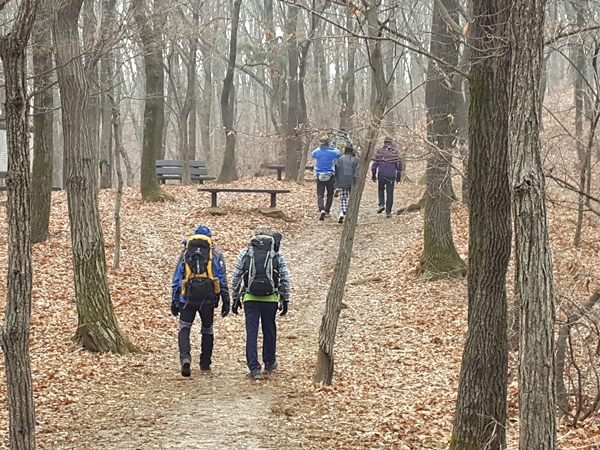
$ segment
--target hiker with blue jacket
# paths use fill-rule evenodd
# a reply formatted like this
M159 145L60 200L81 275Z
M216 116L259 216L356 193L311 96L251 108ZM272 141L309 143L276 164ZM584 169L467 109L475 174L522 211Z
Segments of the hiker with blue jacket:
M354 149L351 144L347 144L344 150L344 154L339 158L335 167L335 187L339 192L339 214L338 223L343 223L348 206L349 195L353 184L355 175L359 162L359 158L354 155Z
M287 315L290 296L290 278L284 256L279 247L282 235L278 233L273 233L268 226L262 225L256 228L255 234L250 240L248 246L241 251L237 259L232 276L232 291L233 303L232 312L238 315L238 308L243 307L245 314L246 342L246 359L250 378L257 380L261 378L261 364L259 363L257 346L259 322L263 332L262 360L264 364L264 375L270 375L278 366L276 355L276 342L277 338L276 319L277 310L281 310L280 316Z
M394 198L394 194L395 182L401 181L403 165L400 154L394 145L391 137L385 137L383 146L377 151L372 163L372 182L378 182L378 199L379 201L377 213L382 213L385 209L387 218L391 218Z
M326 216L330 216L330 209L333 201L334 193L334 167L337 160L341 155L340 151L329 147L329 138L325 136L319 139L320 146L311 153L311 157L315 159L315 166L314 170L317 178L316 182L317 186L317 197L319 213L319 220L324 220ZM324 203L325 190L327 190L327 199Z
M220 297L222 301L221 316L226 317L230 310L230 297L223 252L212 243L212 235L210 229L204 225L200 225L195 228L193 235L183 241L185 248L181 253L173 276L171 312L175 316L179 315L179 325L178 342L181 367L181 374L186 377L191 376L191 353L190 336L191 328L197 313L201 320L201 339L200 370L205 371L210 371L214 341L214 332L213 327L214 311L218 306ZM194 262L203 259L202 269L194 271ZM195 254L191 255L190 248L196 248ZM191 246L198 242L198 246ZM200 271L200 275L193 274Z

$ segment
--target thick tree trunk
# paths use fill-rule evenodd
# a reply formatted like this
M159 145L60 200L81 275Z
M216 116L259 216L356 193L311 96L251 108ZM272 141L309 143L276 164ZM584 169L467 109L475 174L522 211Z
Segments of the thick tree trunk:
M470 152L468 177L470 181L468 296L468 332L463 354L453 432L450 446L452 450L504 449L506 444L507 392L508 359L506 274L511 251L510 191L508 181L508 116L509 56L505 37L507 33L508 7L509 0L487 0L475 3L474 15L479 19L472 24L474 49L470 81Z
M221 107L226 143L225 152L220 174L217 181L221 183L227 183L238 179L237 168L235 154L236 133L234 129L234 90L233 81L237 51L237 38L240 8L242 0L234 0L232 12L230 49L227 72L226 76L224 80L221 98Z
M515 259L516 295L520 300L519 369L520 449L552 450L556 448L556 400L554 362L554 330L555 318L553 272L549 241L545 200L545 188L539 131L541 120L541 109L539 89L543 44L544 0L512 0L510 28L511 34L511 114L509 124L509 144L511 160L511 183L515 232Z
M98 352L130 353L136 350L119 328L116 321L109 292L106 269L105 250L100 219L96 184L97 172L90 144L92 130L87 124L88 102L87 81L82 62L77 24L82 0L55 0L53 11L55 12L53 28L55 39L57 68L61 93L63 120L64 149L67 162L66 183L73 258L73 265L78 323L76 336L87 350Z
M154 0L154 10L155 18L154 22L146 13L146 0L134 0L135 18L136 22L140 28L140 33L144 55L144 67L146 78L146 86L143 129L143 136L140 175L140 189L143 201L151 202L162 201L172 201L173 197L164 191L159 185L156 178L156 160L160 159L162 142L164 118L164 72L161 46L159 40L162 21L155 16L160 16L160 1Z
M462 276L467 268L455 249L452 237L451 220L451 204L453 200L451 169L452 150L456 139L456 129L452 117L457 114L453 101L452 86L447 85L451 75L449 70L432 60L429 64L426 89L426 102L428 110L428 121L427 130L428 140L431 144L430 155L427 162L427 186L424 199L425 214L424 233L424 246L418 272L432 278ZM435 1L432 22L432 41L430 46L432 54L442 58L450 65L456 65L458 61L457 39L452 33L451 28L442 17L439 4ZM441 0L449 15L456 18L457 11L453 0Z
M34 97L33 125L34 129L34 154L31 190L31 243L37 243L45 241L48 237L51 197L51 191L53 179L53 116L54 98L52 85L52 44L50 11L48 2L41 2L40 9L35 27L33 39L33 70L35 75L33 83L34 91L39 93Z
M7 190L8 259L6 307L3 326L0 332L0 343L4 353L6 382L6 400L8 407L10 448L17 450L35 450L35 412L29 352L29 342L32 280L30 226L30 185L29 128L27 112L27 90L26 49L33 26L38 5L37 0L24 0L20 5L16 18L8 35L0 38L0 57L2 62L6 93L6 114L8 159Z
M379 127L387 105L389 92L385 83L381 50L381 42L377 40L367 40L367 46L369 53L369 59L374 75L373 79L376 83L377 97L372 114L367 143L367 148L362 153L355 181L350 196L348 210L344 221L336 266L326 301L325 310L319 332L319 344L316 369L314 377L315 383L332 384L334 367L334 357L333 353L336 333L346 281L350 264L354 237L361 197L363 192L367 173L374 151ZM368 24L368 32L370 36L379 36L377 17L377 5L374 1L365 13Z

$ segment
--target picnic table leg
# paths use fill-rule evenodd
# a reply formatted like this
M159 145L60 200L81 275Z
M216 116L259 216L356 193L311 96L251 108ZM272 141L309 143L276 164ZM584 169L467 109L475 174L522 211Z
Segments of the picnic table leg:
M211 193L211 207L216 208L217 206L217 193L218 192L214 191L212 192Z
M278 181L281 181L282 179L282 170L284 169L278 168L277 171L277 177Z
M271 193L271 208L275 208L276 206L276 193Z

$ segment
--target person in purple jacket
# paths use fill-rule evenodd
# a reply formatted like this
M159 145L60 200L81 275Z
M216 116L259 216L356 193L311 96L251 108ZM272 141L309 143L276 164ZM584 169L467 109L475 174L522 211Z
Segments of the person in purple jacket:
M394 191L395 183L401 180L403 167L401 157L398 150L393 144L391 137L385 137L383 146L377 152L373 160L372 169L372 182L378 182L378 197L379 203L377 213L382 213L385 209L387 218L392 218L392 209L394 198Z

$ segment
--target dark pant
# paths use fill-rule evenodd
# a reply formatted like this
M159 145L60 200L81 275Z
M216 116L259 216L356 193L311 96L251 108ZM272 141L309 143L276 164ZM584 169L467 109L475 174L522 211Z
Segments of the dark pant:
M205 303L199 304L187 304L183 306L180 312L180 316L178 340L180 357L180 362L187 360L191 361L190 331L197 312L201 320L201 344L200 365L204 367L210 366L212 356L214 340L213 328L214 312L214 303Z
M329 181L320 181L317 177L317 191L318 205L319 211L325 211L326 213L330 213L330 209L333 201L334 190L334 186L335 182L333 175L332 175ZM327 199L324 205L324 197L326 188L327 190Z
M259 320L261 322L263 335L262 358L264 364L273 365L276 361L276 338L277 336L275 319L278 308L278 303L274 302L246 301L244 305L246 329L246 356L248 367L250 370L262 367L258 361L257 341L258 337Z
M379 206L380 208L385 206L386 213L391 213L394 199L394 192L395 182L384 178L380 178L378 182L378 186ZM387 202L386 200L385 195L387 194Z

